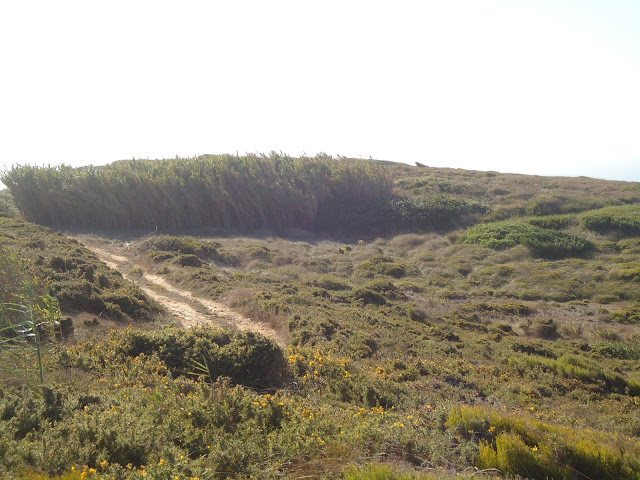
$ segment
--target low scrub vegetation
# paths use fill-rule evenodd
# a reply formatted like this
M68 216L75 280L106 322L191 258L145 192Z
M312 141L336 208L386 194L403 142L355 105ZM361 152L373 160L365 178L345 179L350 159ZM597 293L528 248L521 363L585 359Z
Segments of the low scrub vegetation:
M469 229L459 240L463 243L472 243L498 250L502 250L520 245L527 247L534 256L543 258L556 259L571 257L581 257L593 250L594 246L592 242L580 236L548 228L542 228L531 223L508 221L502 222L478 225Z
M604 438L601 432L560 427L531 419L515 417L477 407L453 407L448 419L448 425L453 428L457 428L460 434L476 439L479 444L479 454L475 464L481 469L496 469L508 476L518 475L524 478L539 479L564 479L601 478L636 479L640 478L640 444L636 441L618 436Z
M640 206L628 205L627 206L609 207L582 214L580 217L581 222L586 229L592 230L602 234L614 234L620 236L636 236L640 235Z
M0 219L0 242L19 251L24 270L30 272L35 280L47 294L55 296L61 307L67 313L82 312L124 321L147 319L151 317L156 310L141 290L134 284L124 279L121 274L110 269L92 253L78 243L48 229L18 219L5 217Z
M454 478L640 478L640 327L638 322L640 238L631 230L591 228L588 217L633 217L638 185L582 179L556 179L368 162L343 162L324 157L297 159L276 156L198 160L128 163L92 170L95 179L124 182L112 192L141 191L141 203L160 191L141 180L152 170L166 175L165 185L155 176L153 185L173 188L167 209L198 226L202 204L181 208L198 197L182 199L177 175L207 164L229 194L223 215L257 215L270 204L250 207L251 199L276 198L306 208L297 193L317 188L306 181L327 178L336 191L322 194L333 204L318 209L311 224L269 212L264 223L232 224L241 228L268 225L271 232L242 237L230 230L197 229L192 236L118 234L118 238L79 237L127 259L117 262L124 274L148 288L155 274L170 285L152 289L171 298L182 288L191 292L195 318L212 298L279 332L283 347L255 333L206 326L183 330L166 321L140 289L109 268L82 245L48 229L15 218L10 195L0 196L9 207L0 212L0 329L0 477L32 479L317 478L412 480ZM274 225L329 225L337 217L332 237L297 229L276 237ZM361 199L375 191L386 191L374 214ZM282 179L276 189L244 176L248 172ZM243 198L243 178L252 186ZM89 179L89 169L73 172ZM63 328L69 318L77 330ZM298 167L301 177L286 177Z
M487 212L487 207L479 202L462 197L448 194L427 194L429 195L402 197L391 200L390 205L393 220L398 229L414 230L421 231L435 229L447 229L464 222L465 218L482 215Z

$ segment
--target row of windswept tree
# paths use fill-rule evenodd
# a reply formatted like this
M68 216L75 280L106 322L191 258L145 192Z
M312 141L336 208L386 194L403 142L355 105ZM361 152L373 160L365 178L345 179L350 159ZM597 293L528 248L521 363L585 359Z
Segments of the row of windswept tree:
M246 230L265 228L279 230L295 227L306 228L330 227L334 222L350 224L358 213L375 211L388 203L392 193L392 180L381 165L361 160L337 159L323 154L313 157L295 158L285 155L272 153L268 155L208 155L186 159L120 161L106 166L74 168L67 166L52 167L18 166L3 173L0 178L8 186L17 205L27 220L54 227L87 227L111 230L181 230L205 227Z

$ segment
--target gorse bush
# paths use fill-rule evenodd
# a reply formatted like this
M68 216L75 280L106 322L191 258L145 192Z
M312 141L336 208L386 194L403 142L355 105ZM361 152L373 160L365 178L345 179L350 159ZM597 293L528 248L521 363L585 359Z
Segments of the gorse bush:
M154 332L142 332L129 329L112 333L108 349L90 342L60 356L58 362L60 366L65 368L72 367L93 371L99 370L103 364L123 364L141 355L148 357L157 356L174 377L200 378L204 376L207 381L215 381L221 376L228 377L234 383L256 388L276 387L282 379L284 362L282 352L276 345L269 340L252 332L241 333L225 330L200 327L188 330L170 329ZM88 358L92 359L92 363L86 363Z
M556 230L543 228L524 222L505 221L479 225L470 228L459 240L460 243L476 244L498 250L503 250L520 245L526 246L534 256L552 259L583 256L592 250L594 246L591 242L580 236Z
M299 159L273 153L268 156L205 155L197 158L147 161L120 161L104 167L73 168L66 166L43 168L27 166L15 167L2 175L2 181L9 187L18 206L28 220L45 225L62 227L77 226L111 229L160 229L181 230L200 227L217 227L237 229L311 227L319 221L324 225L330 217L339 220L341 212L363 205L370 209L387 201L391 192L391 181L384 170L367 161L337 160L325 155Z

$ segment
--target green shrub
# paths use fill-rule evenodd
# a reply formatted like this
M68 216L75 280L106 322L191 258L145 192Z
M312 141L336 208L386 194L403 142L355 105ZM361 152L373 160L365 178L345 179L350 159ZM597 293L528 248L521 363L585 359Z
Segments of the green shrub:
M170 260L174 263L183 267L200 267L204 264L197 255L189 254L180 254Z
M359 268L363 270L386 276L390 276L396 278L402 278L406 273L406 265L391 260L390 258L379 256L370 259L360 264Z
M214 254L220 245L217 243L209 241L203 241L190 237L182 236L158 235L148 237L140 243L139 248L144 251L150 251L173 252L183 254L188 254L197 255L203 257Z
M373 290L362 287L353 290L352 296L354 300L361 300L364 304L385 305L388 303L385 297Z
M609 342L598 342L591 345L592 349L605 357L621 359L622 360L629 360L640 361L640 343L637 342L633 343L618 341L611 341Z
M407 307L407 314L410 319L414 321L420 322L424 322L427 317L427 315L423 310L418 308L414 306L411 306Z
M208 327L197 327L186 331L174 328L151 332L128 330L112 332L110 339L111 346L110 355L101 349L92 366L77 363L73 358L81 358L96 346L85 343L75 357L61 356L60 362L62 366L94 370L102 363L122 363L128 358L134 358L142 355L149 357L156 355L174 376L200 377L204 375L213 382L220 376L229 377L232 382L252 387L264 388L276 386L281 380L283 361L282 351L271 341L253 332L240 333Z
M579 236L554 230L545 230L526 233L521 239L521 244L525 246L531 251L534 256L549 259L560 259L568 257L582 257L592 251L594 247L593 243Z
M345 291L351 289L350 285L341 278L324 275L313 280L312 285L318 287L323 288L330 291Z
M527 222L535 226L547 229L560 230L566 229L570 225L574 222L575 216L573 215L549 215L551 216L536 217L528 219Z
M604 197L580 195L545 194L534 198L527 203L526 209L528 214L538 216L553 215L586 211L604 207L611 204L610 200Z
M399 299L404 301L406 297L403 292L398 289L393 283L387 280L383 279L377 279L366 283L363 288L367 289L372 290L379 293L387 298L395 300Z
M458 241L462 243L472 243L498 250L503 250L524 244L536 257L555 259L583 256L592 250L594 246L591 242L579 236L555 230L546 229L524 222L505 221L474 226L468 230Z
M539 421L521 417L510 416L476 407L464 406L452 408L447 421L448 426L466 435L472 435L478 443L479 453L476 460L477 467L483 469L495 468L508 475L518 475L526 478L557 479L610 478L636 480L640 479L640 448L633 440L603 432L558 426Z
M391 211L391 217L396 225L404 229L421 230L430 229L449 228L461 222L464 217L472 215L481 215L487 213L487 207L477 201L457 196L446 194L434 194L426 196L399 197L391 200L389 204Z
M517 303L502 303L504 304L486 303L483 302L475 304L470 304L463 306L464 310L474 311L495 312L507 315L514 315L526 317L535 313L535 309L523 304Z
M621 279L627 281L640 281L640 264L635 262L631 263L617 264L611 272L611 277L617 279Z
M487 224L477 225L468 229L458 240L459 243L476 244L496 250L503 250L514 247L521 244L521 240L525 235L534 231L537 227L522 222L506 221Z
M633 205L602 208L592 212L583 213L579 218L584 228L603 234L613 233L622 236L636 236L640 235L640 206Z
M444 479L445 477L415 472L400 471L396 471L387 465L382 465L370 464L362 467L352 466L346 469L343 476L344 480L429 480ZM462 475L455 478L464 478L467 476ZM490 480L492 477L484 477Z
M636 304L626 309L616 312L610 314L610 318L614 321L619 323L628 324L636 324L640 323L640 304Z

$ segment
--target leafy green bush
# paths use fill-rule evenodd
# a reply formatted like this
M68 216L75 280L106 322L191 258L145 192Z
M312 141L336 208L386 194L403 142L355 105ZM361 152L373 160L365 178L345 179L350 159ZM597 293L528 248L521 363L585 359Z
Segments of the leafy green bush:
M123 278L120 273L110 269L91 252L77 242L45 228L14 218L0 218L0 232L11 232L11 238L5 237L3 241L17 251L25 264L25 268L37 281L47 285L48 293L58 298L61 309L67 314L82 311L97 315L101 313L116 319L148 319L157 311L139 287Z
M156 355L174 376L200 377L204 375L213 382L220 376L229 377L232 382L258 388L275 387L282 379L283 358L281 350L271 341L253 332L236 333L229 330L220 330L207 327L197 327L187 331L178 329L168 329L152 332L144 332L131 330L119 331L111 333L111 357L107 356L98 359L89 369L93 370L101 363L122 363L126 357L133 358L143 355L147 357ZM67 366L87 367L76 363L72 358L63 356L61 362ZM82 358L87 352L80 352L76 358ZM93 349L94 345L88 344L84 348Z
M479 454L476 461L478 468L485 469L495 468L508 475L518 475L525 478L566 479L599 478L610 478L636 480L640 479L640 449L634 440L587 429L576 429L553 425L540 421L510 416L476 407L466 406L452 407L447 423L449 427L455 429L463 435L472 435L479 444Z
M505 303L501 304L480 302L482 303L463 305L462 310L472 311L495 312L507 315L515 315L524 317L532 315L536 311L532 307L519 303Z
M385 276L390 276L396 278L402 278L406 273L406 267L403 263L395 262L391 259L383 256L376 256L360 264L359 268L363 270L379 274Z
M352 296L354 300L361 300L364 304L385 305L388 303L386 298L377 292L373 290L366 288L361 287L353 290Z
M583 237L559 231L546 229L542 231L536 231L525 234L521 239L521 244L527 247L534 256L549 259L560 259L568 257L583 257L594 249L593 243Z
M470 228L459 238L458 242L468 244L476 244L496 250L505 250L520 245L523 237L539 228L522 222L505 221L487 224L477 225Z
M636 304L626 309L616 312L610 314L610 318L614 321L619 323L628 324L636 324L640 323L640 304Z
M534 198L528 202L526 209L528 214L538 216L555 215L560 214L586 211L604 207L611 204L610 200L604 197L580 195L546 194Z
M604 208L591 212L584 213L580 216L580 220L584 228L595 231L602 234L614 233L622 236L636 236L640 235L640 206L634 205L629 205L625 206L617 206Z
M547 229L560 230L566 229L570 225L574 222L576 216L572 215L552 215L548 216L536 217L527 219L527 222L535 226Z
M341 278L324 275L313 280L312 284L317 287L323 288L330 291L341 291L350 290L351 286Z
M449 476L427 474L407 471L405 466L401 471L399 467L396 471L390 465L382 465L371 464L361 467L351 466L345 470L343 480L435 480L439 479L443 480ZM456 478L464 480L466 478L472 478L472 476L467 477L466 475L457 474ZM488 480L491 480L492 477L483 476Z
M401 228L419 230L445 228L454 226L467 216L484 214L488 211L486 206L477 201L457 196L446 194L434 194L421 196L398 197L390 201L391 216L395 224Z
M204 241L191 237L184 236L158 235L148 237L140 243L139 247L141 251L156 251L195 255L204 258L216 253L221 244L214 242Z
M640 343L636 342L634 343L618 341L611 341L609 342L597 342L591 345L592 348L600 354L606 357L624 360L631 360L640 361Z
M591 242L579 236L560 231L542 228L525 222L505 221L494 223L478 225L470 228L458 241L461 243L476 244L498 250L503 250L519 245L525 245L535 257L555 259L570 257L582 257L595 247Z

